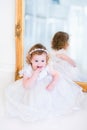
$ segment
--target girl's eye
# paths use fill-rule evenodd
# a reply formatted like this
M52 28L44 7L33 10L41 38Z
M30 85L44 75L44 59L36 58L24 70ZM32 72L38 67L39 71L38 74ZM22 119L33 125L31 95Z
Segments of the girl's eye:
M44 62L44 60L41 61Z
M38 60L35 60L35 62L38 62Z

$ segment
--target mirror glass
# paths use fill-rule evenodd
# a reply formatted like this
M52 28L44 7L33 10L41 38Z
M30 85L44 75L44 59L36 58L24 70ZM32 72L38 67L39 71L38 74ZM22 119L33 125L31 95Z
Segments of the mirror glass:
M87 63L87 59L85 58L87 47L87 6L87 1L85 0L84 1L80 0L57 0L25 0L24 18L24 59L26 56L26 54L28 50L33 44L40 43L44 44L50 52L51 45L51 41L54 34L55 33L58 31L66 31L70 36L70 44L69 53L76 61L79 65L81 70L87 73L87 68L86 70Z

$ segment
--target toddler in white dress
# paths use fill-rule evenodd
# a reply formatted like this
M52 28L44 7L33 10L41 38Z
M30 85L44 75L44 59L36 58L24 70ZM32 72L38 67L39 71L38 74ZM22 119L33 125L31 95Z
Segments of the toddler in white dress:
M72 80L73 81L82 81L80 82L84 81L87 81L87 78L81 73L79 68L77 66L74 60L67 54L67 50L69 46L69 34L65 32L59 31L60 32L56 32L53 37L52 40L51 46L52 50L52 57L54 68L64 76Z
M58 117L62 115L66 114L74 110L75 110L76 107L79 107L83 98L83 93L80 87L76 84L70 80L67 80L63 78L61 74L56 71L54 71L50 65L49 60L49 55L47 49L41 44L35 44L29 51L26 58L27 60L28 65L21 71L21 75L23 75L23 78L19 80L16 81L6 88L6 101L7 111L9 115L18 117L26 121L28 121L32 122L37 120L53 118L54 117Z

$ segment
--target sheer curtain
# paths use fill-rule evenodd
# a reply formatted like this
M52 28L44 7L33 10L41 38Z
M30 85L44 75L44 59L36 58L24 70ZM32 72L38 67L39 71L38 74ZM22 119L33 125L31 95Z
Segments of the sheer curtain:
M58 3L58 4L54 2L54 4L52 0L37 0L37 3L35 0L29 1L31 0L25 0L25 27L24 46L24 59L26 56L26 54L28 50L33 44L40 43L44 44L47 48L49 51L50 49L51 40L55 32L60 31L66 31L70 36L70 44L69 53L71 57L75 59L78 65L82 71L86 74L87 74L87 67L86 69L87 63L86 53L87 45L87 40L86 36L87 32L87 7L85 6L65 6Z
M87 50L87 7L85 6L86 7L76 6L72 6L70 9L68 20L68 25L67 32L69 32L70 36L70 48L69 52L70 54L76 61L82 72L83 70L84 74L87 74L87 66L86 68L87 64L86 52Z

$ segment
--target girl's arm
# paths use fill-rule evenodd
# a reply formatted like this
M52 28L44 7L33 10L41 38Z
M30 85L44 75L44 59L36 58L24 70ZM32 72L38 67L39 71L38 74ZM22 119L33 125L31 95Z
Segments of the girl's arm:
M62 59L63 60L64 60L70 64L74 67L76 67L76 64L73 59L72 59L68 56L64 54L57 54L57 57Z
M53 78L49 85L45 88L48 90L52 90L55 86L57 83L59 79L59 75L58 72L57 72L53 70L53 71L50 72Z
M33 72L31 77L27 77L25 74L23 77L23 85L25 88L29 88L33 86L34 85L36 80L37 80L38 76L38 75L40 72L40 70L38 69Z

